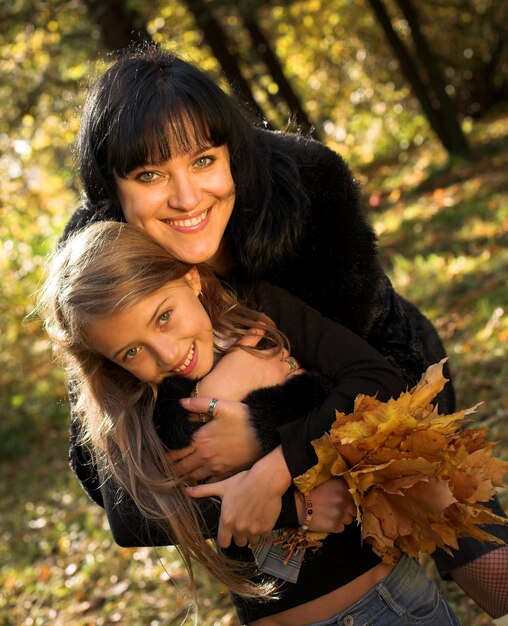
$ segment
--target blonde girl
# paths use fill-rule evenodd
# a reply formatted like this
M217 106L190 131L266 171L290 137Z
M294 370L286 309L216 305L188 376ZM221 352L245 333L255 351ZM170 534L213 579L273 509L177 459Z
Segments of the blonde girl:
M233 537L238 547L259 539L277 522L284 527L288 520L281 513L282 497L272 497L273 484L288 487L285 476L266 476L261 468L271 454L284 454L280 445L247 470L221 482L222 515L216 500L191 500L186 484L167 457L168 448L174 447L171 438L173 416L154 411L159 396L177 393L178 382L187 381L193 386L210 372L221 355L241 348L286 368L286 376L294 366L287 356L284 337L269 317L238 302L221 284L210 268L190 266L177 260L143 232L130 225L112 222L94 224L77 233L55 254L41 298L48 333L64 359L73 383L79 446L88 451L115 539L129 536L132 543L150 536L153 544L177 543L192 577L191 559L197 560L237 595L237 607L242 621L257 626L303 624L337 614L382 582L399 590L399 578L419 576L423 585L410 598L404 597L405 615L394 623L413 623L414 615L424 615L428 624L456 624L452 615L414 563L405 561L395 568L381 564L368 547L360 545L358 533L345 506L334 481L315 495L315 530L344 531L331 536L319 555L302 564L302 580L276 598L273 582L254 575L251 563L244 563L246 552L217 553L206 539L217 534L219 544L226 548ZM320 367L332 377L339 409L352 402L359 391L372 392L371 383L381 395L393 395L402 389L398 377L376 352L350 332L331 322L317 343L338 333L339 338L332 351L328 340L319 351L332 356L310 358L311 350L302 350L302 360L311 367ZM315 349L316 329L323 323L319 315L304 306L295 313L296 300L266 286L266 299L280 302L272 308L290 329L290 340L303 333ZM270 527L246 524L242 503L264 490L266 506L273 513ZM201 415L184 417L188 438L201 422ZM215 416L216 403L203 398L203 416ZM222 517L235 517L235 506L241 523L223 528ZM302 523L301 501L288 492L301 517L293 515L294 524ZM304 377L297 376L282 387L295 388ZM262 338L262 346L252 346L253 332ZM346 564L336 566L338 556L343 557ZM301 414L306 416L310 408L302 405ZM326 580L318 579L325 565ZM159 432L167 430L163 443ZM270 397L262 394L261 404Z

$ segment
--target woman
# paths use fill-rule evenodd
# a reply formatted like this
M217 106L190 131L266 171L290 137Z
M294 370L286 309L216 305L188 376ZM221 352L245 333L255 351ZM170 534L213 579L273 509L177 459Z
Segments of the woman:
M202 72L170 54L151 47L126 52L94 85L85 106L78 144L78 157L85 201L70 221L64 236L88 223L100 220L125 220L143 229L178 257L191 263L206 261L231 282L241 297L259 281L266 278L367 339L392 363L408 386L415 383L429 364L443 357L443 348L431 324L412 306L394 292L377 259L375 235L360 212L358 188L342 159L319 143L304 138L268 132L250 123L236 103ZM454 558L440 553L438 561L442 574L449 573L493 616L508 612L508 547L465 540ZM255 459L260 452L254 440L246 459L239 454L240 446L223 445L238 433L225 414L199 431L190 448L172 458L195 479L218 478ZM236 365L224 376L225 368L204 380L203 392L218 397L233 385L240 391L246 376L234 376L239 369ZM320 433L311 420L290 426L312 459L309 440ZM71 458L75 471L88 488L98 485L83 469L86 459L79 447L71 446ZM450 385L439 406L446 412L453 410L453 391ZM291 476L299 475L310 458L288 463ZM187 409L202 412L204 400L188 401ZM250 381L254 382L260 368L254 363L248 365ZM244 430L236 439L244 441L248 433ZM501 527L493 531L505 537L506 531Z
M227 558L211 549L204 537L216 535L218 507L209 500L191 500L166 455L166 449L188 444L189 436L202 422L172 405L181 390L198 384L225 354L243 349L262 362L275 356L293 370L293 360L284 357L284 340L271 319L236 302L207 267L187 265L177 260L144 232L128 224L109 223L92 224L71 238L55 255L43 293L47 329L79 386L76 408L84 444L88 446L102 481L101 492L113 501L107 508L114 536L129 515L124 503L127 498L142 512L142 520L178 545L192 574L191 558L196 559L237 594L236 601L241 621L256 626L309 624L317 619L336 620L346 610L376 625L425 623L440 626L458 624L455 616L414 560L404 558L395 566L382 564L367 544L362 544L358 526L350 524L355 509L351 506L345 529L342 519L340 481L333 479L313 490L305 500L307 511L300 511L300 522L311 529L334 532L315 553L305 554L297 577L273 599L275 585L258 580L248 548L226 550ZM335 323L324 319L315 311L281 291L261 284L255 291L259 300L278 301L273 310L294 320L288 327L299 357L330 375L338 408L350 410L358 391L374 390L385 399L402 391L402 382L382 357L359 337ZM307 412L324 401L326 389L318 390L319 382L304 374L290 377L284 385L248 395L244 402L251 410L256 401L263 407L268 398L279 398L279 405L298 401ZM223 481L221 518L225 509L238 507L241 496L262 491L265 506L271 506L272 484L281 481L278 475L263 477L263 458L250 469ZM262 332L266 350L247 346L253 331ZM318 353L314 350L318 335L326 340ZM152 419L155 396L164 398ZM223 541L220 523L217 538L226 548L230 541ZM215 413L213 402L207 415ZM309 383L316 391L309 395Z

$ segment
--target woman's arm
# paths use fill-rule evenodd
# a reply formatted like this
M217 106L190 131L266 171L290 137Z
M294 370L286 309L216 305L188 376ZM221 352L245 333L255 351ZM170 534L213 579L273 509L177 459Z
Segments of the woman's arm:
M326 318L282 289L262 283L253 294L256 305L272 318L289 339L292 352L307 369L319 371L332 381L327 393L311 397L316 401L310 405L302 401L312 396L309 391L300 402L298 394L298 385L310 382L307 378L291 377L284 385L251 393L245 403L251 402L254 409L249 422L254 425L264 453L281 443L291 476L299 475L315 463L315 457L311 442L328 430L335 418L335 411L351 413L356 396L361 393L385 399L400 393L405 387L394 368L373 348L364 340L341 325ZM213 476L215 480L225 477L220 471L225 466L231 471L243 469L250 459L241 458L242 448L234 449L236 468L231 460L233 455L226 449L221 450L222 456L216 454L221 447L221 437L231 437L236 428L232 419L224 426L220 420L207 424L193 437L192 457L178 460L188 455L189 450L182 450L174 459L180 466L182 473L193 472L193 477ZM198 399L185 400L187 410L199 411L201 405ZM262 367L262 359L251 357L254 367ZM234 368L229 374L223 369L223 376L235 376ZM239 428L244 428L240 420Z
M112 478L105 479L99 475L88 448L81 443L81 435L79 423L74 414L74 396L71 391L71 421L70 425L71 437L69 456L71 468L90 498L105 510L113 537L119 545L126 547L161 545L172 545L173 538L154 523L148 522L127 493L117 486ZM215 537L218 529L220 513L220 506L216 498L206 498L195 501L203 520L203 531L206 537ZM274 525L278 528L297 526L299 522L292 488L283 495L281 514ZM156 411L155 422L163 431L163 438L172 439L171 414ZM186 437L190 437L192 429L186 431L184 421L186 413L180 406L180 412L176 416L176 433L182 443L187 442ZM162 405L163 409L169 406L175 407L177 392L172 393L166 388L164 401Z
M375 349L357 335L341 325L328 319L287 292L271 285L261 284L255 292L255 299L261 309L269 315L289 339L292 351L306 368L316 370L327 376L333 383L333 387L324 401L307 415L283 425L276 424L287 463L293 477L302 473L316 463L316 457L310 442L329 430L335 418L335 411L351 413L357 394L374 395L383 400L399 395L406 387L396 371Z

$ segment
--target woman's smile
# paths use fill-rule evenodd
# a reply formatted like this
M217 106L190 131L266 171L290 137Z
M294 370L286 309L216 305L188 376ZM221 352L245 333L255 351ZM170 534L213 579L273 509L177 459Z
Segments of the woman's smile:
M184 233L196 233L204 229L207 225L209 221L209 215L212 209L208 208L203 211L183 217L178 218L178 217L160 220L177 231Z
M224 261L225 250L223 237L235 204L235 186L230 169L229 152L226 146L211 146L201 147L182 155L178 155L163 163L147 164L132 171L125 178L115 177L117 193L126 221L143 230L177 258L190 264L205 262L218 269Z

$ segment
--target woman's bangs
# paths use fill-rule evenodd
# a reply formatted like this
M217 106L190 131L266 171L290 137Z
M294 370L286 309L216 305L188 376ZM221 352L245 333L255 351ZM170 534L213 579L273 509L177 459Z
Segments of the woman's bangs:
M133 170L144 165L161 163L169 160L175 156L198 151L211 145L218 146L226 142L226 134L222 128L217 128L217 120L215 115L209 123L206 119L206 111L200 110L199 106L181 98L177 101L158 90L144 108L138 100L136 106L129 106L130 111L123 111L118 117L119 123L111 133L108 143L109 166L119 177L124 177Z

